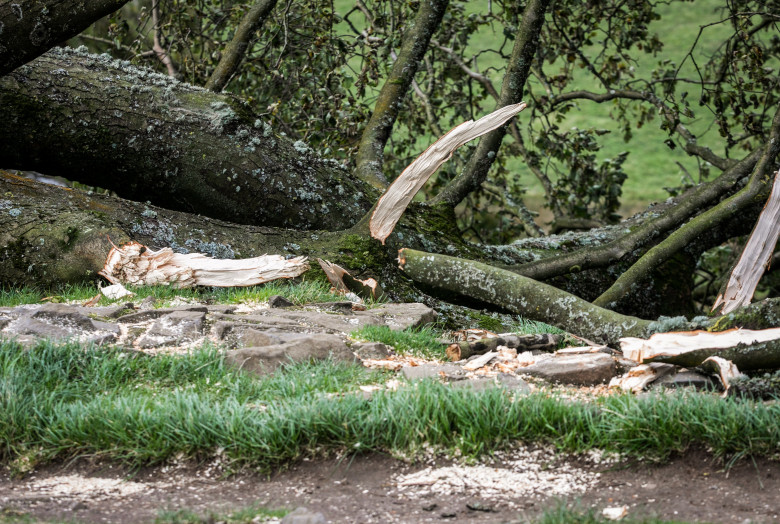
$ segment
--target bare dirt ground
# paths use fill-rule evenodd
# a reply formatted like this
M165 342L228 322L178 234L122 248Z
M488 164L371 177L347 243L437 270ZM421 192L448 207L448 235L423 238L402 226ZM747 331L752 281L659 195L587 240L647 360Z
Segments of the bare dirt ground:
M47 467L21 478L11 478L6 471L0 477L0 515L26 515L38 519L64 519L80 522L140 523L153 521L161 510L189 509L206 516L210 512L223 514L256 504L271 509L305 507L323 513L331 523L359 523L473 522L478 523L526 522L560 501L579 502L583 508L628 506L629 517L655 516L684 522L761 523L780 522L780 461L746 459L727 471L704 452L695 450L661 465L629 462L610 463L595 457L561 458L544 449L520 449L499 456L494 462L465 465L437 459L411 465L381 454L302 462L268 477L246 473L224 478L215 464L158 467L132 472L110 465L81 462Z

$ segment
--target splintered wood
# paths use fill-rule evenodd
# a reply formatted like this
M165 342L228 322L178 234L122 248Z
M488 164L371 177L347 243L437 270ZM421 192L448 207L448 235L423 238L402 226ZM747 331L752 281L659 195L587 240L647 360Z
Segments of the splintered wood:
M690 354L703 355L702 350L723 350L741 345L748 346L759 343L780 339L780 328L762 330L737 329L716 333L701 331L658 333L653 335L648 339L628 337L619 339L624 357L639 362L660 361L685 365L698 365L710 355L702 356L698 362L689 361L683 357Z
M180 254L167 247L154 251L137 242L129 242L121 247L113 246L109 253L103 269L98 273L113 284L122 283L136 285L170 285L180 288L197 286L238 287L257 285L277 279L297 277L309 269L306 257L296 257L288 260L279 255L268 255L244 259L215 259L199 253Z
M456 149L469 141L500 127L525 108L526 104L523 102L503 107L475 121L464 122L451 130L430 146L409 165L388 188L378 202L370 220L370 235L384 243L414 196L437 169L450 158Z
M780 234L780 171L775 173L775 178L771 194L760 216L736 266L733 270L724 292L718 296L711 310L715 311L721 308L720 313L724 315L729 313L740 307L750 303L760 279L768 265L773 253Z
M318 258L317 260L329 281L333 287L333 291L338 294L347 295L353 292L359 299L376 299L381 297L384 293L379 284L375 279L371 278L364 280L358 279L354 277L345 269L333 263Z

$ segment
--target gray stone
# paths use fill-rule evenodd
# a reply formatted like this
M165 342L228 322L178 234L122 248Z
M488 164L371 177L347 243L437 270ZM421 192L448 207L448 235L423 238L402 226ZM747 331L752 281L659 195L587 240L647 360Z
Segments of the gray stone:
M313 303L306 306L308 308L314 308L320 310L331 311L346 314L351 314L354 309L354 303L349 301L338 301L336 302L327 302Z
M205 318L205 312L195 311L174 311L155 321L149 329L138 341L138 346L144 348L151 348L169 345L176 345L193 341L202 336L202 331Z
M226 362L244 370L259 375L265 375L282 365L290 363L323 360L330 358L343 361L355 361L354 356L340 336L327 334L316 334L299 338L289 342L261 347L248 347L226 352Z
M589 354L565 355L539 360L536 363L518 370L520 373L539 377L554 382L579 385L594 385L608 382L617 373L617 365L612 357L603 353L593 353Z
M268 329L264 330L258 329L252 324L247 324L236 322L221 321L216 323L212 329L212 332L217 339L226 344L231 348L250 347L258 347L285 343L300 338L308 336L308 334L289 331L283 331L276 329Z
M419 380L429 378L438 378L450 381L456 381L466 379L466 371L460 366L456 364L446 364L426 364L418 366L406 366L401 369L403 376L409 380Z
M75 339L81 342L99 344L109 343L117 339L120 330L115 324L93 320L81 312L90 309L62 304L46 304L38 308L18 308L16 314L9 315L9 320L3 328L3 334L7 337L16 337L19 342L26 345L34 343L39 339L52 339L56 340Z
M424 304L418 303L405 303L401 304L393 303L388 303L369 311L374 315L379 316L384 318L386 324L393 330L402 330L408 328L419 327L434 322L437 316L436 311Z
M500 373L495 377L481 377L474 379L462 380L451 383L451 387L455 388L468 389L474 391L484 391L500 387L512 391L523 393L530 393L530 387L525 381L518 377L504 373Z
M274 308L285 308L294 306L294 303L284 297L280 295L273 295L268 300L269 307Z
M353 344L352 347L353 352L361 359L371 359L380 360L385 359L392 355L393 353L387 345L379 342L362 342Z
M651 384L651 388L675 388L690 387L698 389L713 390L721 389L719 383L711 377L694 371L687 370L679 371L674 374L667 375L655 381Z
M311 511L304 507L299 507L281 519L281 524L327 524L327 521L323 513Z

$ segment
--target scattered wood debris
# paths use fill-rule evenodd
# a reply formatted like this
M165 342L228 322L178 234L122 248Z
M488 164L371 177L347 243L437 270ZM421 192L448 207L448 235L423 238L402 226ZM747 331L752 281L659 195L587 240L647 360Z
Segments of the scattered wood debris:
M165 248L155 251L137 242L128 242L120 248L113 244L103 269L98 273L113 284L126 283L137 285L171 285L178 288L198 286L233 287L251 286L282 278L292 278L300 275L310 268L305 256L286 259L279 255L265 255L258 257L243 259L215 259L199 253L182 254L176 253L171 248Z
M489 132L501 126L526 107L525 101L500 108L476 121L467 121L455 127L430 146L409 165L388 188L378 201L370 220L370 232L372 237L378 239L384 244L386 239L392 232L396 224L415 195L423 186L430 177L444 162L450 158L456 149L471 140Z
M457 361L468 358L474 355L482 354L491 351L497 351L499 345L525 351L536 350L546 352L551 352L555 350L563 339L563 335L553 334L534 334L526 335L506 334L496 335L477 340L456 342L448 346L446 350L448 358L453 361Z
M104 287L100 287L100 293L108 298L108 299L115 300L135 295L136 294L128 290L120 283L116 283L109 286Z
M734 268L723 293L718 296L713 306L712 311L720 310L720 314L727 314L750 303L758 283L769 263L780 235L780 169L775 174L774 184L769 198L755 226L738 262Z

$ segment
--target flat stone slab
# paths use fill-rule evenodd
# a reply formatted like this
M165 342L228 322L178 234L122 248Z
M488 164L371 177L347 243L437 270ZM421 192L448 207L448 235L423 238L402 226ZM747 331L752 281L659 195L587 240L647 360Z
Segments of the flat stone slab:
M542 359L529 366L518 369L518 373L539 377L554 382L578 385L595 385L608 382L617 372L617 365L613 357L604 353L591 353L587 354L581 354L558 356Z
M318 334L299 338L289 342L259 347L248 347L226 352L226 362L243 370L258 375L265 375L285 364L297 362L319 361L331 358L338 361L353 361L357 359L341 337L330 334Z

